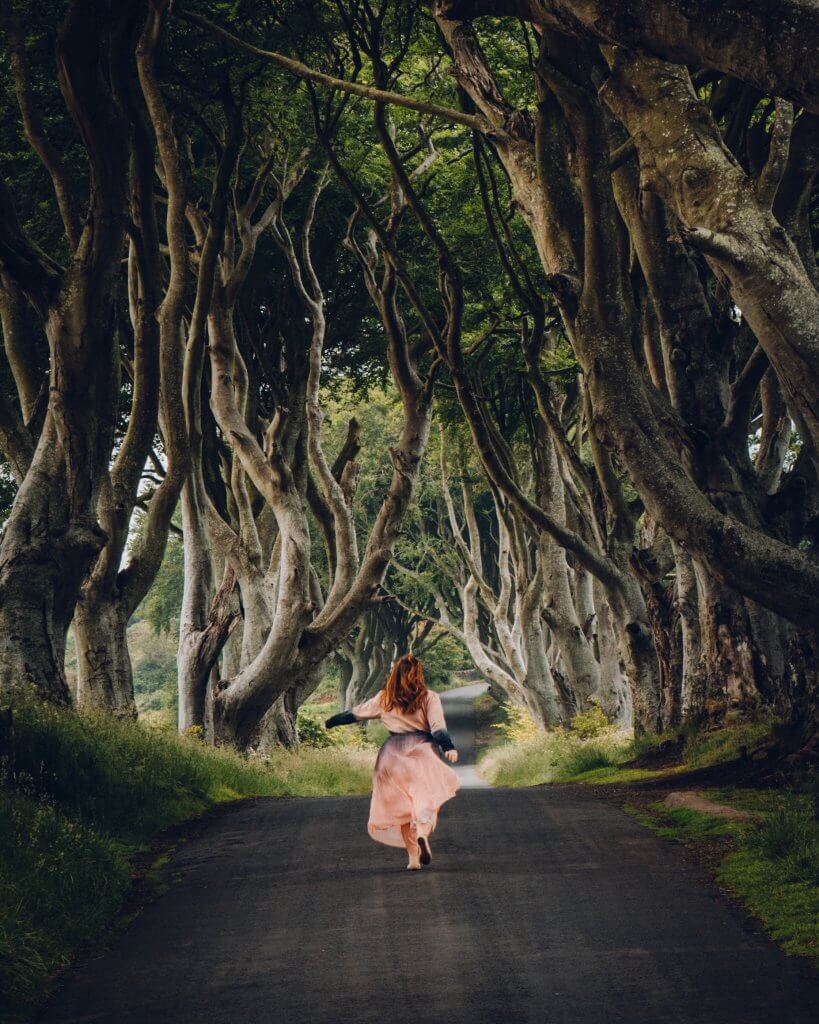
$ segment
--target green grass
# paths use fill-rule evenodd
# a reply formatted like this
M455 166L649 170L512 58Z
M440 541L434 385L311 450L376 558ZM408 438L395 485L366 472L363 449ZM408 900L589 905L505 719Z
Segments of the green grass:
M643 823L664 838L675 839L694 846L715 837L724 837L730 850L717 866L716 875L720 883L737 894L753 914L762 921L769 934L789 953L809 957L819 964L819 824L811 794L787 790L752 791L733 789L705 793L710 799L755 812L758 820L752 824L731 822L689 810L665 808L661 803L652 804L648 810L634 812Z
M480 771L492 785L504 787L524 787L593 776L595 772L612 770L630 756L631 749L627 738L617 733L587 740L563 733L556 732L542 735L522 743L508 744L490 749L480 762Z
M742 748L750 748L770 734L773 724L769 718L754 722L739 723L702 733L691 730L660 736L631 739L625 734L610 730L588 739L577 733L548 732L522 743L510 743L490 750L481 761L481 772L493 785L517 787L569 781L598 784L625 784L667 777L733 760L739 757ZM637 757L644 755L668 739L680 742L681 754L679 763L657 769L633 766L631 762Z
M228 751L211 749L196 740L100 716L80 715L43 706L19 708L15 717L17 783L0 785L0 1016L12 1019L45 994L49 976L79 947L96 938L121 907L131 886L133 857L147 849L162 830L196 816L217 803L252 796L314 796L369 792L373 752L342 747L320 750L305 747L297 754L281 750L264 760L246 759Z
M707 732L692 732L687 736L684 752L684 761L689 768L699 768L736 759L740 754L742 748L751 748L771 733L774 721L764 717L757 721L737 723L723 728Z

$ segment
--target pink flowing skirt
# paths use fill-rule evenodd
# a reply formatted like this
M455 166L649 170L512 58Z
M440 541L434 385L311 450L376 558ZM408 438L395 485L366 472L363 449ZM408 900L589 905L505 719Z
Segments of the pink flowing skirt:
M456 772L440 758L436 745L422 733L391 735L381 748L375 765L368 831L373 840L389 846L404 847L400 826L409 824L412 837L428 836L436 827L438 811L443 803L455 796L459 785Z

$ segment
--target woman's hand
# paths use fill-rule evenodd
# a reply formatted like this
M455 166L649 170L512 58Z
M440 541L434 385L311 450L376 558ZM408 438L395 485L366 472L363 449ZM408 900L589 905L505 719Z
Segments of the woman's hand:
M448 762L455 764L458 760L458 754L456 749L452 749L445 752L444 756Z

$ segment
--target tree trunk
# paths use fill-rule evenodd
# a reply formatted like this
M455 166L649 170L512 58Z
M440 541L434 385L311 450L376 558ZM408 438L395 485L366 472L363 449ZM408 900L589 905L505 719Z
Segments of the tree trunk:
M120 598L85 593L76 606L73 623L77 654L77 705L81 708L106 710L123 717L136 717L136 712L133 691L132 669L127 640L128 620L125 616L123 602Z
M277 747L284 747L291 750L297 750L300 742L297 725L297 699L295 689L290 689L281 694L262 717L255 736L251 738L249 746L261 754L268 753Z
M63 454L58 445L53 419L49 416L28 473L16 497L11 514L0 541L0 695L9 696L32 689L42 697L60 704L69 704L70 697L64 674L65 643L82 577L103 545L104 539L94 518L90 516L84 523L72 521L64 499L65 478Z
M121 15L106 8L102 18L97 4L75 3L69 5L57 42L59 82L67 110L79 130L89 162L88 212L83 224L65 228L70 256L65 271L46 264L29 242L5 199L0 235L0 268L12 278L43 320L50 353L49 401L44 428L0 541L0 692L22 686L60 703L69 701L63 666L66 635L81 584L106 540L97 522L96 507L100 486L108 471L113 442L119 388L118 355L114 329L115 282L124 245L128 152L122 111L113 94L110 74L124 26Z
M525 698L536 722L541 728L553 728L568 721L571 716L571 708L567 709L565 701L561 700L561 695L547 658L547 645L540 617L539 601L538 606L532 609L530 614L521 613L521 644L525 660L526 670L522 681ZM579 704L580 702L573 685L568 687Z
M791 690L792 670L788 663L789 641L794 632L792 626L717 583L695 563L699 597L699 627L701 643L700 661L693 689L686 707L687 717L695 721L719 722L738 716L753 714L765 707L786 711Z
M205 732L211 674L224 645L238 621L233 594L236 578L232 569L226 567L220 588L214 593L212 556L204 526L201 495L205 487L200 474L192 473L182 492L184 561L184 585L177 664L179 697L178 712L178 725L180 733L196 727Z
M633 708L631 690L626 672L626 667L620 653L620 647L615 630L613 615L602 585L596 580L594 586L595 603L598 625L597 633L601 678L602 707L611 721L623 727L631 726L633 718Z
M639 587L634 580L634 591L611 596L612 625L616 636L624 676L629 680L636 733L656 733L661 727L660 705L661 701L660 668L652 630Z
M571 587L566 552L545 532L538 542L543 575L544 615L557 643L568 677L568 682L576 697L577 705L581 710L588 706L589 699L600 692L600 668L580 620ZM538 448L538 502L545 512L561 524L566 524L566 502L557 451L545 424L541 418L536 425Z
M687 553L678 544L673 544L676 566L675 601L680 623L682 658L681 669L679 719L686 719L690 715L697 684L697 674L701 656L700 628L698 614L698 598L697 579L693 564Z

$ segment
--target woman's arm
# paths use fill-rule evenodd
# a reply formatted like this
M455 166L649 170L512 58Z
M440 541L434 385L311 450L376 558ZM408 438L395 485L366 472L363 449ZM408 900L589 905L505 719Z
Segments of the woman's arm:
M354 724L357 720L353 712L348 710L336 714L327 719L325 723L325 729L331 729L340 725Z
M381 702L381 690L375 696L356 706L351 710L341 712L328 719L324 725L328 729L343 725L352 724L357 722L379 718L382 709Z
M443 729L439 729L432 732L431 735L444 752L456 750L454 744L447 730Z
M458 757L454 744L447 730L443 707L440 697L435 691L430 691L427 700L427 718L430 732L433 738L442 750L446 759L454 763Z

